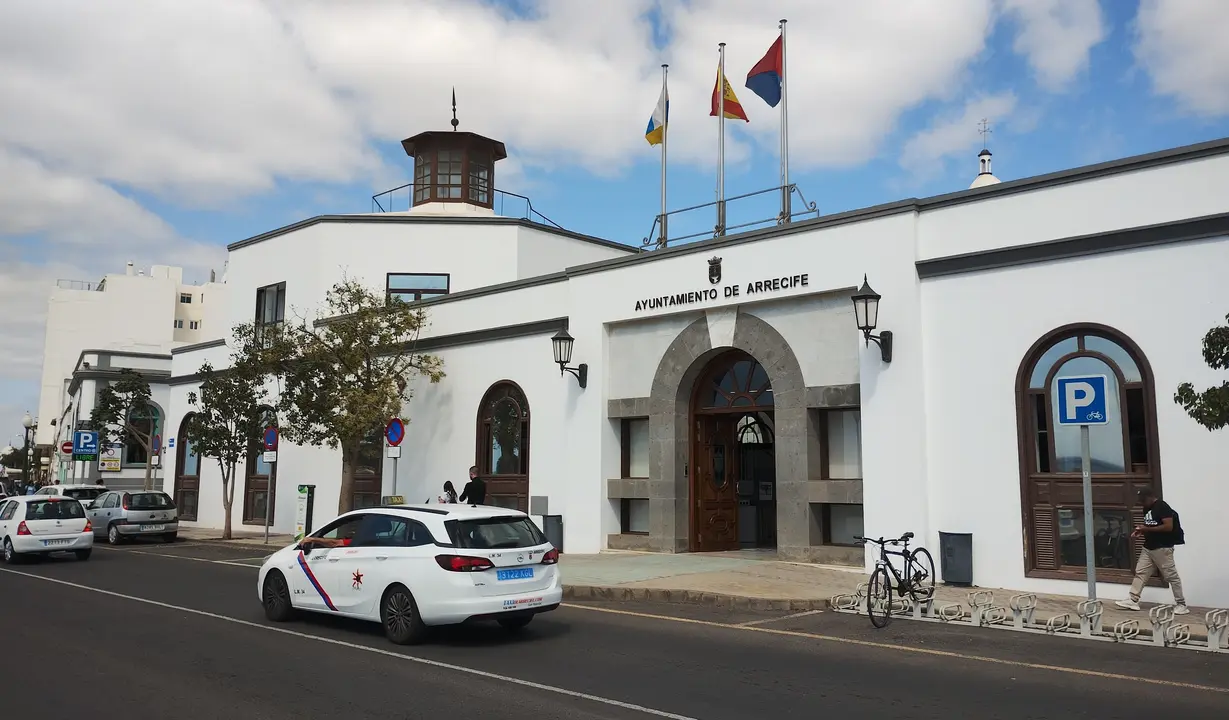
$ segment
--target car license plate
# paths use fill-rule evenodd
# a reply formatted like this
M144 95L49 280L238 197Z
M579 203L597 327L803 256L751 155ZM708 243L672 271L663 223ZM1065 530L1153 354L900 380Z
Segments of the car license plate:
M497 581L524 579L530 579L534 577L534 570L531 566L527 568L501 569L497 571Z
M53 539L51 540L43 540L42 542L44 546L58 546L71 544L72 540L68 539Z
M143 532L156 532L165 530L165 525L161 524L152 524L150 525L142 525L141 530Z

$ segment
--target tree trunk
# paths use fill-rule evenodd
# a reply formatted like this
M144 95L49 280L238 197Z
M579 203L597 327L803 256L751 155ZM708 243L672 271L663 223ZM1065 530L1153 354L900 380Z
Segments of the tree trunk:
M222 497L224 508L224 523L222 539L227 540L232 539L233 478L234 472L234 466L232 466L229 474L223 466L221 470L223 487L222 490Z
M346 513L353 509L353 499L355 478L359 461L358 440L341 443L343 464L342 471L342 478L338 502L338 514Z
M153 490L152 473L153 466L152 461L153 456L147 453L147 460L145 468L144 485L144 490L149 491Z

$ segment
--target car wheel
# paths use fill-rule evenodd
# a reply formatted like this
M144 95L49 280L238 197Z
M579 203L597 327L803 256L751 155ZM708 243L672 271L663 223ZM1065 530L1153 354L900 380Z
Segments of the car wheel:
M92 553L92 549L86 549L84 550L78 550L74 551L77 560L81 561L85 561L89 559Z
M387 590L381 602L381 621L387 638L395 644L402 645L416 644L422 640L426 633L426 627L422 620L413 596L404 586L394 585Z
M293 617L294 611L285 577L280 571L273 570L266 576L262 594L262 602L266 616L270 620L276 622L285 622Z
M166 533L162 538L164 543L174 543L177 539L177 533Z
M108 528L107 535L107 539L110 545L118 545L122 542L122 538L118 530L118 526L113 524Z
M533 615L503 617L497 618L498 624L507 631L514 632L524 629L533 619Z
M5 562L9 564L17 564L21 559L19 555L15 550L10 539L6 538L4 541L3 552Z

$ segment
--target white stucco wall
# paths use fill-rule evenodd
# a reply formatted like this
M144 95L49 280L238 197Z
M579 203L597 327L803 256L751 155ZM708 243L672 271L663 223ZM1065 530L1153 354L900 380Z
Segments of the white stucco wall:
M1199 344L1209 328L1223 323L1229 297L1223 270L1229 267L1229 238L926 280L922 286L926 348L927 417L933 524L929 547L938 547L937 531L970 532L974 535L974 575L977 585L1074 594L1082 593L1082 582L1024 578L1015 392L1015 376L1030 346L1050 330L1072 323L1099 323L1118 329L1139 345L1153 369L1164 497L1180 512L1188 544L1176 552L1188 599L1193 604L1221 604L1229 591L1229 565L1220 560L1216 536L1229 503L1229 485L1219 481L1229 464L1229 439L1199 427L1171 398L1179 382L1191 381L1201 388L1224 381L1202 363ZM1122 598L1125 587L1102 584L1099 595ZM1145 600L1169 600L1168 589L1147 588Z

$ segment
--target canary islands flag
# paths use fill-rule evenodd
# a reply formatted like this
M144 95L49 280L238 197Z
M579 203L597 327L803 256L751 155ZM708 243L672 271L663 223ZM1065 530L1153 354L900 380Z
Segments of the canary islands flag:
M724 86L724 117L730 119L741 119L750 122L734 92L732 87L719 68L718 77L713 89L710 116L718 116L721 100L718 89Z
M645 136L647 142L651 145L661 144L664 140L668 120L669 102L667 84L664 78L660 98L648 124Z

